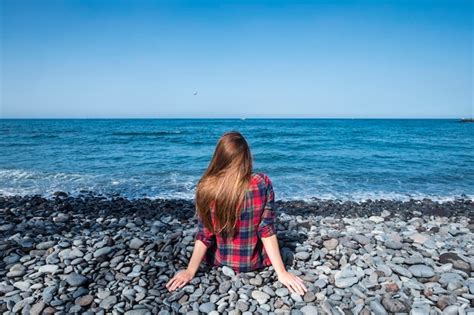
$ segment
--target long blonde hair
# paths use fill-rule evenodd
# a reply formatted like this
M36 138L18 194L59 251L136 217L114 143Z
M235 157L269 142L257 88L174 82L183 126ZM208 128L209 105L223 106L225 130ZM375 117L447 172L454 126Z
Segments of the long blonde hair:
M245 200L245 193L251 178L252 172L252 158L250 149L244 137L238 131L232 131L226 133L219 139L212 158L207 169L197 184L196 195L196 206L197 214L203 222L204 226L214 233L220 233L225 236L233 234L240 215L240 210ZM214 209L214 223L213 225L211 209Z

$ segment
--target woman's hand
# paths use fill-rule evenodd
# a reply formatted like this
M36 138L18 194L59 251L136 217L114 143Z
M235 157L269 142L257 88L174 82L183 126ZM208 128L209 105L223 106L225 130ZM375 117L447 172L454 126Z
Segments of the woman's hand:
M194 277L205 254L207 249L206 245L200 240L197 240L195 243L192 255L190 261L186 270L182 270L176 273L176 275L166 284L166 288L171 292L178 288L180 288L187 284Z
M279 249L278 241L276 235L272 235L268 237L262 238L262 242L277 275L279 281L287 287L292 293L294 292L298 294L303 295L307 290L302 280L297 276L286 271L285 267L283 263Z
M166 287L170 292L182 287L191 281L194 276L191 272L186 269L187 270L182 270L176 273L174 277L166 284Z
M308 291L304 284L303 280L302 280L297 276L287 271L285 271L278 274L278 280L288 288L292 293L295 292L300 295L305 295L303 294Z

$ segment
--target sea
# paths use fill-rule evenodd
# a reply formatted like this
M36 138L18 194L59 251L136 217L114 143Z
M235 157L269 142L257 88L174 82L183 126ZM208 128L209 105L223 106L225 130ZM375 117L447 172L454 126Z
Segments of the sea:
M56 191L63 191L76 195L87 192L108 196L121 196L129 198L176 198L193 199L196 184L208 165L219 137L226 131L237 130L245 136L251 148L254 161L254 172L265 172L272 180L277 200L302 200L329 199L361 201L371 199L407 200L428 198L439 201L474 198L474 123L461 123L457 120L378 119L241 119L0 119L0 195L41 195L48 198Z

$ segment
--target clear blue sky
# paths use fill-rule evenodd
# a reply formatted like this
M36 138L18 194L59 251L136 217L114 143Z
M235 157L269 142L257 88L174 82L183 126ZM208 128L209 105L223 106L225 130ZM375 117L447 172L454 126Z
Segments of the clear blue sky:
M236 1L51 1L1 0L1 97L0 118L29 117L295 117L464 117L473 115L473 1L304 1Z

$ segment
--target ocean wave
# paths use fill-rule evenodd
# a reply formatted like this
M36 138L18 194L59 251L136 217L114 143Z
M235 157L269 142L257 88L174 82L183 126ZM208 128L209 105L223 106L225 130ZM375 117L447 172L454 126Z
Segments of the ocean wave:
M31 139L44 139L55 138L59 138L59 135L49 134L35 134L28 137Z
M64 191L75 197L85 192L106 196L117 195L132 199L148 198L153 199L194 199L195 185L198 180L198 176L184 175L179 172L171 172L148 177L138 176L122 177L87 174L67 173L53 173L13 169L0 169L0 195L40 195L50 199L56 191ZM440 202L452 201L456 199L474 200L474 194L453 193L449 194L440 194L417 192L385 191L348 189L337 190L329 186L320 186L326 177L321 178L319 184L309 186L303 182L299 184L294 183L290 186L280 187L281 179L275 176L273 180L277 200L287 201L292 200L301 200L310 202L316 200L364 201L369 200L396 200L401 201L429 199ZM316 190L316 185L321 189Z
M315 195L288 196L276 199L276 201L295 201L314 202L319 200L323 201L358 202L364 202L370 200L374 201L379 200L401 201L418 200L420 201L426 199L441 203L450 202L457 200L469 200L474 201L474 195L465 195L443 196L420 194L412 194L408 195L400 194L376 194L369 193L361 195L328 195L328 194L313 196ZM145 198L152 199L177 199L194 200L194 191L182 192L166 192L158 194L149 194L145 193L137 194L132 194L86 189L70 191L62 189L54 189L46 191L25 189L21 191L17 189L4 189L0 188L0 196L24 196L39 195L45 198L53 198L56 191L65 191L71 196L76 197L85 194L89 194L108 197L123 197L131 200L135 200Z
M278 199L283 201L300 200L308 202L312 202L316 200L330 201L331 200L338 200L342 202L350 201L359 202L364 202L370 200L374 201L377 200L406 201L413 200L418 200L429 199L433 201L442 203L461 199L464 200L470 200L474 201L474 194L439 195L422 193L417 192L415 193L380 192L354 192L350 193L326 193L315 195L284 196Z
M182 134L182 131L151 131L149 132L114 132L110 135L117 136L132 136L130 137L137 136L158 136L173 135Z

